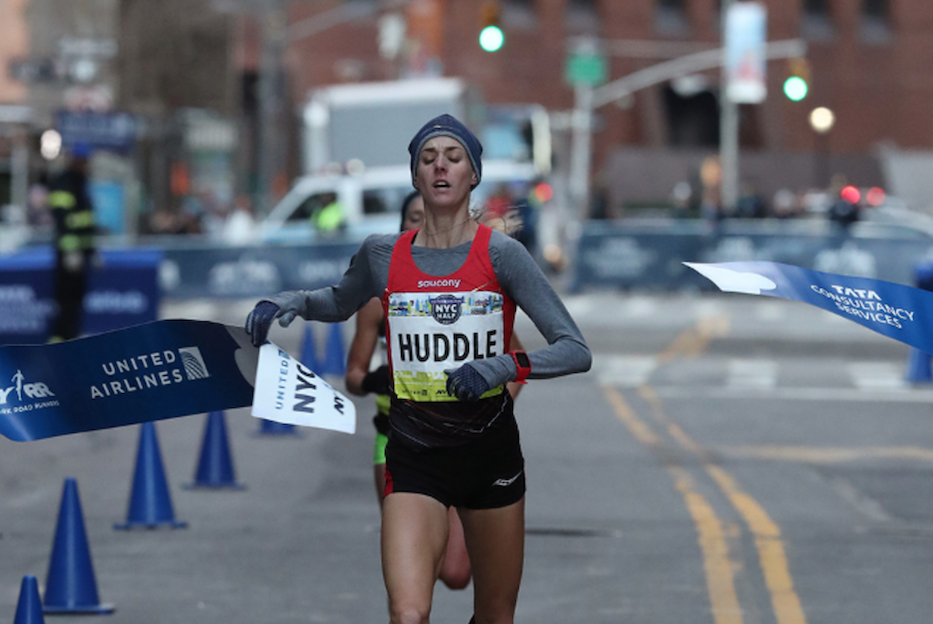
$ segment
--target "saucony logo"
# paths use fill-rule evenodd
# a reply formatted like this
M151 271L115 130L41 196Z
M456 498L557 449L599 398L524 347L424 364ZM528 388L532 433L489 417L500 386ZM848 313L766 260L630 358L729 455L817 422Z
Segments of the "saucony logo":
M522 470L518 473L509 479L498 479L491 485L495 486L506 487L510 485L515 482L518 477L522 475Z

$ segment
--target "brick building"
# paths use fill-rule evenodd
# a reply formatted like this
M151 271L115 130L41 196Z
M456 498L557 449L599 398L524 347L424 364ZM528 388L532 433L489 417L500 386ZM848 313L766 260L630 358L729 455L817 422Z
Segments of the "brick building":
M269 32L270 15L286 14L279 27L284 35L287 79L281 88L292 107L276 113L291 174L299 170L295 158L299 108L311 88L340 82L382 80L420 73L462 77L479 87L488 103L538 103L553 113L557 172L565 175L569 165L567 119L575 101L563 74L567 53L580 37L597 37L608 60L608 81L686 54L716 48L721 40L719 0L207 0L164 3L156 10L137 0L113 0L79 4L64 13L50 0L18 0L5 3L10 29L0 55L50 58L60 53L62 37L116 41L117 57L102 62L104 83L112 87L116 107L147 116L165 117L182 108L195 107L239 120L238 170L255 175L259 158L259 77L262 72L262 32ZM802 102L790 102L780 91L788 70L786 60L768 63L768 97L762 104L741 106L741 178L754 182L766 196L783 187L795 190L825 183L817 171L842 172L861 186L891 183L882 151L933 152L933 4L927 0L762 0L768 11L768 41L803 38L812 75L811 92ZM610 216L622 214L625 206L667 200L675 183L696 178L701 161L717 152L719 137L719 70L709 70L645 88L625 100L598 108L594 122L593 187L605 191ZM51 111L63 105L63 84L19 83L0 79L2 103L21 101L33 107L34 123L44 126ZM498 6L507 43L497 53L484 52L476 42L488 3ZM818 105L834 110L836 125L822 138L811 129L807 115ZM384 40L386 18L392 14L406 18L406 38L393 52ZM279 167L280 191L286 183Z
M785 60L768 62L768 98L760 105L741 105L742 178L752 180L766 193L821 183L813 178L815 152L827 152L828 168L864 185L885 183L877 155L878 145L924 151L933 149L933 5L924 0L762 0L767 9L767 40L804 39L812 77L810 94L801 102L788 101L780 89L789 69ZM413 0L403 9L409 17L409 39L430 39L445 75L463 77L479 85L488 103L540 103L553 113L572 109L574 93L563 77L566 56L576 36L598 36L607 55L609 81L677 56L718 46L721 39L719 0L497 0L507 44L495 54L482 51L477 43L485 0ZM594 139L595 181L605 180L613 215L628 201L664 199L676 181L694 176L701 160L718 149L718 69L643 89L627 100L598 109ZM379 17L391 3L369 2L379 9L371 17L350 21L291 43L288 54L292 92L297 105L313 86L345 81L390 79L406 69L406 58L390 61L378 55ZM342 3L336 1L291 3L288 21L293 24L335 9ZM837 123L822 140L808 125L809 112L819 105L833 109ZM432 14L431 19L413 20L416 12Z

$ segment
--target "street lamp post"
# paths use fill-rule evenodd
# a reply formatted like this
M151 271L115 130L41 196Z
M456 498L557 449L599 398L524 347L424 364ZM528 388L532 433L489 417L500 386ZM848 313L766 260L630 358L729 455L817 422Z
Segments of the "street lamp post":
M825 184L827 188L830 183L829 160L829 134L835 122L835 116L831 109L824 107L817 107L809 113L809 124L815 133L817 145L815 150L817 179L814 184L818 188Z
M262 42L261 65L259 84L259 160L257 164L259 199L259 214L265 214L271 210L275 199L275 179L284 173L284 130L282 126L283 115L287 110L285 84L284 56L286 45L286 14L282 4L277 0L272 0L266 4L262 17Z
M722 0L721 6L722 30L724 41L722 52L723 56L722 75L722 87L720 91L720 153L721 181L720 206L723 214L729 214L735 209L738 198L739 134L739 114L737 102L727 95L726 86L728 79L726 58L727 52L725 39L727 31L727 17L736 0Z

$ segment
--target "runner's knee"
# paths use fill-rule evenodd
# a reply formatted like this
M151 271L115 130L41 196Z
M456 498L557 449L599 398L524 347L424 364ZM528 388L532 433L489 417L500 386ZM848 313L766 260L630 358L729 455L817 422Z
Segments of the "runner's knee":
M390 615L390 624L428 624L430 609L422 609L414 607L402 607L400 608L392 608Z

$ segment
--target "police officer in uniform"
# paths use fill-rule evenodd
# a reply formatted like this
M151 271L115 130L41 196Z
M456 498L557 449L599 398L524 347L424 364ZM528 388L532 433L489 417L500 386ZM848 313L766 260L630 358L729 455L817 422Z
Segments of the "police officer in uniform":
M88 160L91 150L85 145L78 144L73 148L67 168L50 181L48 203L54 220L55 232L54 240L56 255L54 286L58 310L49 341L56 342L77 338L81 329L83 301L87 286L88 274L96 254L94 212L88 189Z

